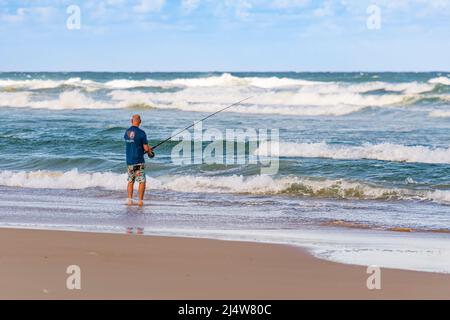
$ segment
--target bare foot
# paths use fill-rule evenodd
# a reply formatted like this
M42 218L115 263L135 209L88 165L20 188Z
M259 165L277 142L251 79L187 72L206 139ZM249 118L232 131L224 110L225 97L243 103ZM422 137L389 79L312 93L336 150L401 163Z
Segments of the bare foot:
M139 208L140 207L143 207L144 203L141 199L138 203Z
M132 203L133 205L132 199L127 199L127 204L128 206L132 206Z

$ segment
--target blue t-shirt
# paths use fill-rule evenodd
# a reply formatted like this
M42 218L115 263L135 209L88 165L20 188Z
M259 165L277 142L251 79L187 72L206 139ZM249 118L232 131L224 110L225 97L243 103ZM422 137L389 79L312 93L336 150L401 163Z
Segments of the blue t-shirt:
M133 165L145 163L144 156L144 145L148 144L146 132L135 126L132 126L125 132L124 137L126 144L126 157L127 165Z

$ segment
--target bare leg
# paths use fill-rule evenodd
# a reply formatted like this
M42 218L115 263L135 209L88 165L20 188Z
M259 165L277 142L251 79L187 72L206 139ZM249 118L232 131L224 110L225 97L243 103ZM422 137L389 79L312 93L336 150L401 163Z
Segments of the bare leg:
M139 193L139 206L143 206L143 202L146 186L146 184L144 183L140 183L139 186L139 191L138 189Z
M128 189L127 187L128 193L128 205L132 205L133 192L134 188L134 182L129 182L128 185Z

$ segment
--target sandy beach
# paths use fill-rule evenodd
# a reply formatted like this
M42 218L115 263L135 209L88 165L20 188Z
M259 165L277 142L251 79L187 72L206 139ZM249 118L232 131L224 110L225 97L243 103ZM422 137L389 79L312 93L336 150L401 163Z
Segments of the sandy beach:
M386 269L382 269L382 289L370 291L366 288L366 267L339 264L316 259L300 248L290 246L242 242L199 239L131 235L9 229L0 229L0 299L318 299L450 299L450 275ZM67 276L66 270L69 265L78 265L81 269L81 290L67 290L66 285Z
M205 0L14 1L0 1L0 299L75 300L159 300L184 305L178 316L197 318L201 313L189 312L185 300L280 300L450 300L450 41L450 0L420 1L359 1L299 0L255 1ZM263 315L263 311L230 309L221 316ZM153 308L133 308L142 316L153 315ZM295 301L292 314L305 314ZM120 308L131 315L132 308Z

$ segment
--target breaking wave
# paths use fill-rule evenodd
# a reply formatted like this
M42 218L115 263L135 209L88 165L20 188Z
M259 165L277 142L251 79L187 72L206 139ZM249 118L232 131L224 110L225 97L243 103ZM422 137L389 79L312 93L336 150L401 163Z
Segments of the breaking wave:
M83 88L88 90L109 89L155 88L175 88L198 87L221 87L250 86L268 89L273 88L296 86L306 86L310 85L321 84L322 82L286 78L270 77L261 78L257 77L237 77L227 73L220 76L215 76L196 78L182 78L170 80L161 80L149 79L141 80L119 79L103 82L98 82L90 80L83 80L80 78L72 78L65 80L46 80L42 79L22 80L0 80L0 89L12 90L17 89L39 90L48 89L52 89L60 87L66 87Z
M350 159L368 159L388 161L436 164L450 164L450 148L431 148L423 146L408 146L390 143L374 144L366 144L359 146L330 145L324 142L318 143L296 143L284 142L274 145L272 141L272 150L269 149L267 144L261 144L259 149L255 151L257 155L266 156L296 157L315 158Z
M341 116L359 112L370 107L381 108L408 107L419 102L438 101L448 102L449 96L445 90L434 90L440 86L447 83L450 79L445 77L434 78L426 82L411 82L397 83L377 81L361 82L357 83L337 81L316 81L278 77L239 77L226 73L219 76L180 78L169 80L145 79L141 80L125 79L115 79L105 82L75 78L63 80L30 79L26 80L0 80L0 107L24 107L48 109L110 109L134 107L149 107L163 109L175 109L187 111L213 112L222 106L228 105L248 97L254 97L245 104L234 107L229 112L257 114L273 114L301 116ZM150 91L145 88L174 88L169 92L165 90ZM38 90L61 88L61 91L47 93ZM439 116L439 113L431 112L430 117ZM93 92L101 89L101 92Z
M444 77L438 77L429 80L429 83L434 84L440 84L450 86L450 78Z
M189 89L174 93L153 93L133 92L122 90L117 90L109 93L110 100L97 100L77 90L61 92L58 97L45 100L34 98L33 92L6 92L0 93L0 107L25 107L47 109L106 109L125 108L137 106L143 106L162 109L173 109L198 112L216 112L220 107L231 104L242 98L249 97L241 92L230 92L193 90ZM303 115L308 116L327 115L340 116L360 111L368 107L388 107L412 101L410 97L394 95L376 96L364 96L357 94L332 94L271 92L261 94L250 100L251 104L243 104L232 108L227 112L259 114Z
M202 176L165 176L147 179L149 188L160 190L167 190L181 192L219 193L238 194L283 195L345 199L376 200L407 200L430 201L446 204L450 204L450 190L427 191L406 189L392 189L375 186L363 183L341 180L315 180L293 176L276 178L269 176L262 175L246 177L240 176L216 176L212 177ZM77 170L72 170L67 172L35 171L30 172L0 171L0 185L12 187L19 187L43 189L73 189L102 188L110 190L123 190L127 175L108 172L82 173Z
M0 93L0 107L26 107L40 109L50 109L54 110L73 109L101 109L116 108L121 107L102 101L98 101L85 95L78 91L65 91L58 95L60 96L56 99L40 100L34 100L32 92L12 92Z
M40 79L22 80L18 80L0 79L0 88L4 91L13 91L23 89L29 90L33 90L54 89L60 87L76 87L85 88L88 90L94 90L98 89L102 87L100 83L90 80L83 80L80 78L72 78L65 80L44 80Z
M226 112L260 114L303 115L307 116L324 115L332 115L336 116L348 114L359 111L367 107L366 105L381 106L402 101L402 97L395 97L392 101L390 97L370 99L356 95L350 96L322 96L315 94L273 93L266 94L262 93L248 101L248 103L233 107ZM233 103L248 96L249 95L241 92L224 92L219 90L209 91L194 89L173 93L147 93L123 91L113 91L110 95L114 101L123 106L129 106L135 104L149 104L156 108L165 109L176 109L185 111L204 112L212 112L216 111L220 108ZM348 98L349 105L342 103Z
M220 76L215 76L199 78L183 78L171 80L161 80L149 79L141 80L119 79L103 82L98 82L91 80L84 80L80 78L72 78L65 80L42 80L38 79L26 80L0 80L0 89L6 90L23 89L35 90L44 89L52 89L60 87L73 87L84 88L89 90L108 89L125 89L153 87L156 88L180 88L211 87L253 87L265 89L281 88L286 87L297 87L306 90L313 90L317 92L336 92L345 91L357 93L361 93L380 90L409 93L421 93L430 91L434 89L434 84L446 84L450 83L450 79L443 77L432 79L427 83L412 82L400 83L391 83L378 81L353 84L352 83L315 81L288 78L268 77L237 77L226 73Z
M146 79L142 80L122 79L117 79L105 82L99 82L75 77L64 80L35 79L21 80L0 79L0 89L6 90L23 89L35 90L46 89L52 89L60 87L66 87L83 88L87 90L110 89L155 88L183 88L206 87L252 87L266 89L294 87L308 88L325 92L336 91L361 92L359 93L380 90L409 93L421 93L433 90L436 84L440 84L449 85L450 79L445 77L440 77L429 80L428 83L411 82L399 83L392 83L379 81L359 83L359 84L330 81L315 81L300 79L274 77L242 77L234 76L228 73L225 73L219 76L180 78L169 80Z

